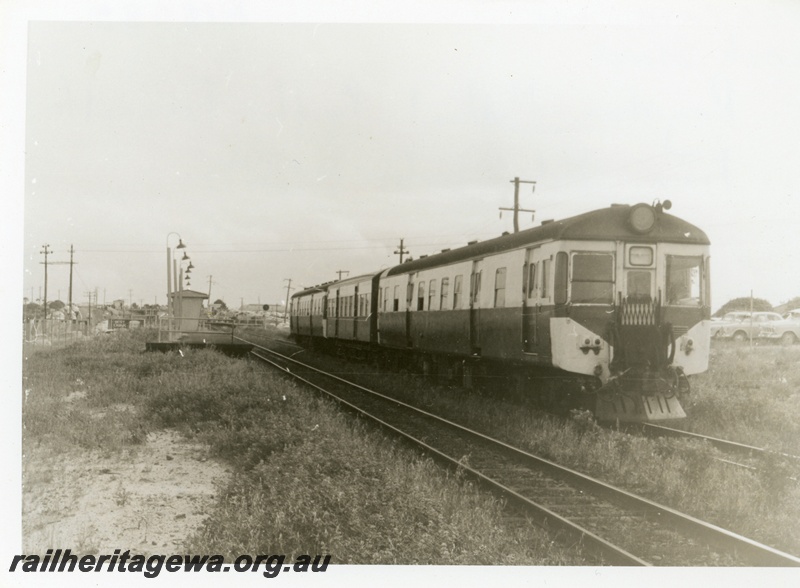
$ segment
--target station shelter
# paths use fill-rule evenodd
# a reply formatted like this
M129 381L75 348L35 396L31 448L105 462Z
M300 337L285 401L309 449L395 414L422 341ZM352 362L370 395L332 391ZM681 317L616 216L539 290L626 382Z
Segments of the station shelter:
M184 289L171 294L171 299L173 311L173 315L175 318L175 327L178 331L185 332L195 332L199 330L199 326L204 300L208 299L208 295L197 291Z

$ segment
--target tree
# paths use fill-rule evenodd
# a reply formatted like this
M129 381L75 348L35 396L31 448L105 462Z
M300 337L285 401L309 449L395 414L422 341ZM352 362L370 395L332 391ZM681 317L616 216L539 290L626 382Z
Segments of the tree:
M800 296L793 298L787 302L784 305L787 310L793 310L799 308L800 308Z
M751 297L740 297L729 301L712 315L716 317L723 317L726 313L734 311L751 311ZM773 307L767 300L758 298L752 298L752 310L756 312L772 311Z
M224 301L220 299L217 299L214 303L214 305L220 306L218 307L223 310L228 310L228 308Z

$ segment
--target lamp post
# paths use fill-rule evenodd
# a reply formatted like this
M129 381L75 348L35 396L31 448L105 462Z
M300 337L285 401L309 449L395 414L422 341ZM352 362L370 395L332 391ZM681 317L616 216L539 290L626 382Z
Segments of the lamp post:
M186 245L182 241L180 234L176 232L169 232L166 238L167 266L167 301L168 315L170 319L174 318L175 312L175 306L172 299L173 292L179 292L177 269L173 253L169 246L169 237L173 235L178 236L179 242L175 249L185 249ZM183 258L188 259L185 253ZM182 284L179 289L182 290Z

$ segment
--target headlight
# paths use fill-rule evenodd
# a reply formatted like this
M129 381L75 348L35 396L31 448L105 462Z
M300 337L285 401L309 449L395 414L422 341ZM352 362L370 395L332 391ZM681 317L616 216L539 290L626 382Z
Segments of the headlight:
M628 218L629 224L633 231L643 234L649 232L654 226L656 218L655 210L651 206L641 203L632 207Z

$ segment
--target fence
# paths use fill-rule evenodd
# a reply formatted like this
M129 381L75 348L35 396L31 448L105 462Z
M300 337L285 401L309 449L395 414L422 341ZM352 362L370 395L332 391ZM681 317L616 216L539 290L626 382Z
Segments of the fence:
M91 332L88 320L69 321L50 319L29 319L23 323L23 339L25 343L37 345L48 345L66 344L89 335Z

